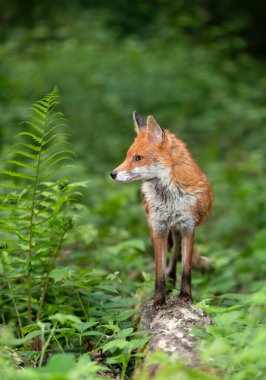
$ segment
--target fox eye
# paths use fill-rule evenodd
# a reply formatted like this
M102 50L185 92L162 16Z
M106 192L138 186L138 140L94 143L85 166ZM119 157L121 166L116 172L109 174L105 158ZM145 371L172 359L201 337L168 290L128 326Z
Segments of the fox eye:
M134 158L134 161L139 161L143 159L145 157L138 155L137 154Z

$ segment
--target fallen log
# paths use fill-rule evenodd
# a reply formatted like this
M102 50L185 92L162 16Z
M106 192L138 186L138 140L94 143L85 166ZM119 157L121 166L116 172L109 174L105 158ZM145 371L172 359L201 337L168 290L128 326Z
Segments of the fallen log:
M201 309L197 309L191 305L178 300L177 298L170 297L162 308L156 311L151 303L146 304L143 308L141 314L140 324L139 329L148 331L152 335L147 350L147 357L149 357L149 353L156 351L163 352L174 357L176 361L184 362L188 366L194 368L199 366L199 359L196 347L197 341L197 336L190 331L194 328L201 327L212 324L211 318ZM149 369L150 377L151 380L159 370L159 365ZM141 368L147 373L145 366L146 358ZM138 377L142 369L138 368Z

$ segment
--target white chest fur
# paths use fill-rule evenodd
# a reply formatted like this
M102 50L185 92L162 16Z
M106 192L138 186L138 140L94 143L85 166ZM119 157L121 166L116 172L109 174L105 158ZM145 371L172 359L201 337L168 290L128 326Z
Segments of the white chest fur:
M149 215L152 228L158 232L166 232L173 228L178 231L191 232L195 226L192 209L195 205L197 201L197 195L193 193L182 192L179 187L174 184L156 179L157 180L145 181L142 185L142 191L144 198L149 204L151 206Z

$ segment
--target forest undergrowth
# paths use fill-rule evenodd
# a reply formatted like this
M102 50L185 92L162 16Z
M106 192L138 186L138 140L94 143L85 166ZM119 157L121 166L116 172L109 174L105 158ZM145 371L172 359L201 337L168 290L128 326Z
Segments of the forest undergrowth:
M266 369L265 288L266 207L264 191L266 185L265 166L265 71L261 62L256 61L240 50L234 59L230 56L231 43L224 40L203 47L168 28L163 29L163 34L144 41L131 37L115 43L112 34L102 27L101 20L91 16L91 30L82 17L69 29L61 26L52 31L44 25L18 35L14 32L1 46L0 99L1 176L0 273L0 379L70 380L116 378L126 379L131 376L135 362L142 360L149 337L146 332L136 330L141 307L153 294L153 259L145 218L140 205L139 184L117 185L107 175L122 159L134 135L130 113L135 109L144 114L154 114L159 122L170 129L187 142L194 156L210 179L215 196L214 210L206 223L196 231L196 241L200 252L212 259L214 270L210 273L193 273L193 290L195 307L200 307L212 316L214 323L203 331L195 330L202 367L192 370L161 353L154 353L149 359L151 363L160 362L160 370L155 379L216 379L235 380L264 379ZM58 89L51 90L55 83L59 85L63 98L61 105ZM28 117L24 118L31 101L35 102ZM143 373L138 380L145 380L148 375Z

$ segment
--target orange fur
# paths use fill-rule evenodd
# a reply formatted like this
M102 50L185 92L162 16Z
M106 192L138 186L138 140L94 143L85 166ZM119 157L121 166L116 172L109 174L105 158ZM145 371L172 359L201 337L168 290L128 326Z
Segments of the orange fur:
M181 242L175 250L174 255L178 256L177 249L181 250L183 269L181 285L180 298L186 301L191 300L191 267L195 250L194 245L194 233L195 227L202 223L209 213L213 202L213 194L207 177L193 159L185 143L168 130L161 128L153 117L149 116L146 123L138 114L134 113L134 119L137 136L128 151L124 162L111 173L112 178L123 183L138 180L142 180L143 201L155 253L156 271L155 294L154 301L156 308L165 302L165 277L164 262L167 248L167 240L169 233L181 235ZM176 259L173 259L171 271L174 278Z

